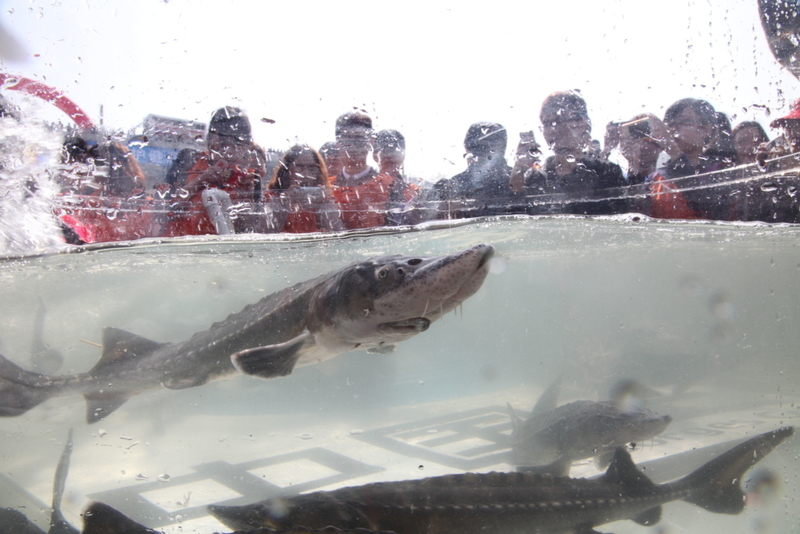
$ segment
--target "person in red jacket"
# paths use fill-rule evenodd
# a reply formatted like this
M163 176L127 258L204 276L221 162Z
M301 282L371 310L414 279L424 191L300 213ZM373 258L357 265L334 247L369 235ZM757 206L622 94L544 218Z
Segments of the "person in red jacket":
M263 152L252 140L250 121L241 109L228 106L217 110L210 121L207 139L208 149L200 154L194 166L187 174L186 182L183 188L188 196L188 201L176 201L173 206L175 210L166 226L164 237L171 237L184 235L231 234L237 232L230 214L234 204L260 204L260 183L266 172Z
M367 164L367 158L370 153L374 136L371 117L362 112L355 111L341 115L336 122L336 140L340 150L342 169L334 180L334 196L342 211L342 221L347 229L355 229L382 226L386 225L386 213L389 206L393 178L387 175L379 175L375 169Z
M270 218L268 231L302 233L344 230L338 207L333 200L325 163L321 155L309 145L295 145L286 152L276 167L267 189L267 207Z

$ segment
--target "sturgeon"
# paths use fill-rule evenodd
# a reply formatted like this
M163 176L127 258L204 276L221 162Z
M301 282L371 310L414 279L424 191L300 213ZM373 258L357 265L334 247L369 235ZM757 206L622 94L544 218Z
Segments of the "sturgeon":
M92 502L83 513L84 527L79 534L162 534L161 532L147 527L131 519L112 507L102 502ZM279 532L269 529L246 530L250 534L396 534L391 532L377 532L359 528L355 529L344 529L328 526L320 529L311 529L303 527L296 527ZM231 534L243 534L240 530ZM213 534L222 534L215 531Z
M741 488L741 482L746 472L793 433L793 427L786 427L759 435L741 443L682 478L665 484L657 485L637 469L625 447L618 447L605 474L595 479L578 479L521 472L449 475L409 481L379 483L267 500L256 504L243 506L208 505L209 512L228 527L246 530L265 528L282 531L298 526L314 529L330 526L342 529L388 530L400 534L484 534L494 532L506 534L598 534L594 527L615 521L630 519L641 525L654 525L660 520L662 504L681 499L715 513L738 514L745 508L745 496Z
M668 415L659 415L645 408L627 403L621 398L598 402L585 400L579 400L557 407L562 377L560 376L547 389L538 400L527 420L522 421L508 404L512 424L512 460L517 469L559 476L568 476L572 461L593 457L597 467L603 469L608 465L617 447L647 440L663 432L673 419ZM620 397L612 392L612 397Z
M263 378L286 376L297 366L314 364L353 350L384 353L392 352L397 344L427 330L430 324L457 307L479 290L487 274L494 247L483 243L451 255L432 258L395 255L371 258L271 294L183 342L160 343L114 327L105 327L102 338L103 352L99 361L89 372L55 377L28 371L0 355L0 416L16 416L55 396L82 394L87 402L86 420L90 423L103 419L131 397L145 391L161 388L177 390L199 386L239 372Z

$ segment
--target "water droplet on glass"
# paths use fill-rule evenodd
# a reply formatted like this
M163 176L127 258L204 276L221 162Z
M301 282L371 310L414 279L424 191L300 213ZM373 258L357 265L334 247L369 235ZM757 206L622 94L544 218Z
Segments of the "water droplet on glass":
M135 476L135 480L143 481L144 480L148 480L149 478L148 476L141 473L140 473Z
M776 184L772 182L766 182L762 184L761 183L760 189L764 192L772 192L777 190L778 188Z
M297 436L297 437L304 440L309 440L313 438L313 434L311 433L304 433Z
M168 474L165 473L163 474L158 475L157 480L160 482L169 482L171 478Z

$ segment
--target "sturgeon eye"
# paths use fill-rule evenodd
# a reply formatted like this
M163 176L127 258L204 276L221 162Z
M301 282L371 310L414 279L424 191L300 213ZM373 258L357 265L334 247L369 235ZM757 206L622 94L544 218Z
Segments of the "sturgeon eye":
M385 279L388 275L388 270L387 268L383 268L379 270L377 274L380 279Z

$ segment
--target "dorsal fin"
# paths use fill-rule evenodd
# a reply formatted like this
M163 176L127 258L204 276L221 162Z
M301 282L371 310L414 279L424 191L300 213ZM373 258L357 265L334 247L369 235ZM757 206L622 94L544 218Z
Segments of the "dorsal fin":
M100 359L90 372L91 375L97 370L107 365L132 358L138 358L150 354L156 350L168 344L165 343L159 343L118 328L110 327L105 327L103 333L103 353Z
M558 400L560 395L560 389L563 378L563 373L561 373L539 398L533 408L531 414L533 416L552 411L556 409L558 404Z
M600 478L604 483L615 484L619 484L625 486L627 490L635 492L636 491L652 489L655 485L649 478L637 469L630 455L624 447L618 447L615 451L613 457L605 474Z
M512 427L512 433L518 432L521 427L523 423L522 419L516 415L510 403L507 403L507 407L509 415L511 419Z

